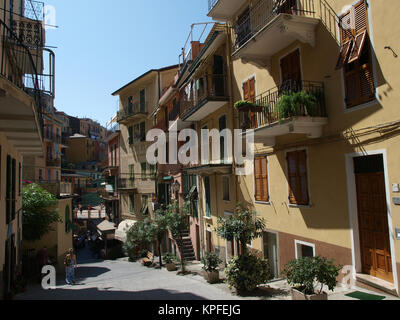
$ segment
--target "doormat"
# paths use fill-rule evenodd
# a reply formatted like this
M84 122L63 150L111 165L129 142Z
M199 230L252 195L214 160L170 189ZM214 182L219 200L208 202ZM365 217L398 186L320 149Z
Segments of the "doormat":
M382 296L374 295L358 291L351 293L346 295L346 296L360 300L376 300L378 301L386 299L386 297Z

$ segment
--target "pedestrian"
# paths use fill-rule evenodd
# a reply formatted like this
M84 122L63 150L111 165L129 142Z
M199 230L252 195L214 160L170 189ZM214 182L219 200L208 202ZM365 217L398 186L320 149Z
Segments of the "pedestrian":
M66 268L66 282L68 285L75 284L75 269L78 267L75 254L74 253L73 249L69 249L64 260L64 264Z

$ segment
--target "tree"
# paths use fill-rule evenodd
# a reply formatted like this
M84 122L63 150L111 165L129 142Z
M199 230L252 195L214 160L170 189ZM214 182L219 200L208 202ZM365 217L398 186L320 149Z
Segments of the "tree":
M53 195L36 184L31 184L23 188L22 204L23 216L23 239L29 241L36 241L41 239L45 235L51 231L55 231L51 227L52 224L58 222L62 222L61 218L56 208L54 208L57 204L57 198Z
M146 248L148 248L147 247L149 243L148 239L146 235L146 230L145 221L137 221L127 232L127 234L126 241L123 247L127 255L132 259L134 258L134 252L137 252Z
M177 243L180 250L181 273L185 273L185 260L183 254L183 238L189 227L188 219L187 219L189 211L189 202L186 202L184 207L180 208L179 203L176 201L171 204L172 205L167 206L166 210L166 214L165 214L168 227L173 237Z
M168 224L167 217L165 213L161 208L154 213L154 219L152 223L152 227L155 240L157 240L158 247L159 257L160 268L162 268L162 259L161 244L164 237L168 230Z
M236 211L237 212L236 216L232 216L225 219L221 217L218 218L218 226L216 230L219 236L224 239L228 241L238 241L242 249L242 255L247 255L247 244L251 243L252 240L262 237L263 233L266 228L266 224L265 220L257 217L257 213L244 208L240 202L237 206Z

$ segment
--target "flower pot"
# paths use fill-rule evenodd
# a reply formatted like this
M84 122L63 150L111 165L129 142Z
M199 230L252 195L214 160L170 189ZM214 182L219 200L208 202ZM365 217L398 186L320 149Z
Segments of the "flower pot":
M301 292L296 289L292 288L291 290L292 300L303 301L307 300L312 301L323 301L328 300L328 297L327 293L324 292L321 294L307 295Z
M171 272L174 271L178 270L177 269L176 265L173 263L167 263L166 266L167 270Z
M215 271L211 272L205 271L205 278L210 284L214 284L219 282L219 271Z

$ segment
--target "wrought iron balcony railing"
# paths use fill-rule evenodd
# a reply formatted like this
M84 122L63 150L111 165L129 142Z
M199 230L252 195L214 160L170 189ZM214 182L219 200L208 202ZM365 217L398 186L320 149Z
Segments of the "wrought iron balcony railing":
M193 82L193 86L188 91L185 98L187 98L180 101L181 106L180 107L181 117L183 117L195 109L203 105L208 101L217 100L224 100L228 99L228 86L227 79L226 75L222 74L206 74L197 79Z
M307 116L316 117L327 117L325 102L324 84L321 82L303 81L299 82L295 81L288 81L281 86L270 89L258 96L255 101L256 111L252 110L245 112L245 116L241 125L241 129L254 129L280 122L286 118ZM287 112L282 112L277 105L281 98L285 95L292 95L300 92L304 92L312 96L315 102L312 107L307 108L300 100L294 109L287 110Z
M309 16L314 17L315 15L314 0L260 0L256 5L248 9L242 14L234 25L235 34L234 51L241 47L264 27L270 23L276 16L283 13L286 14Z
M148 106L147 102L143 103L137 102L132 104L128 104L128 106L122 110L121 109L118 113L118 120L119 122L128 120L131 117L139 115L146 115L148 111Z
M43 136L43 120L41 98L38 73L34 59L30 50L12 31L1 18L0 21L0 76L5 78L19 88L23 90L34 99L41 133ZM25 86L28 81L30 86Z

